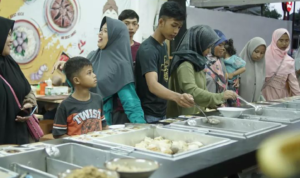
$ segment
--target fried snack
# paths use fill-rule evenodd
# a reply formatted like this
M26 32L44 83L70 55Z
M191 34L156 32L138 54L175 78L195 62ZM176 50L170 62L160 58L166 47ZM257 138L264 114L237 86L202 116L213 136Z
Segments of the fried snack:
M73 173L69 174L66 178L84 178L82 177L87 178L109 178L109 176L105 173L104 172L100 172L97 168L92 166L87 166L89 167L85 167L81 169L77 169L71 172Z

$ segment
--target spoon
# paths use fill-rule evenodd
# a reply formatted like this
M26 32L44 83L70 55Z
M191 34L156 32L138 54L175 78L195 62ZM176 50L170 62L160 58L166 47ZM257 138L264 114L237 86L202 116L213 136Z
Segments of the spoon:
M241 100L248 105L253 107L255 109L255 113L258 115L262 115L263 112L263 108L260 106L255 105L247 101L240 96L237 96L239 97L237 98Z
M205 122L208 123L212 124L213 125L218 125L220 122L220 120L212 118L208 118L204 112L199 105L195 104L196 108L203 114L206 119ZM194 120L190 120L190 124L188 120L188 122L189 126L191 124L194 124L191 126L195 126L196 125L196 121Z

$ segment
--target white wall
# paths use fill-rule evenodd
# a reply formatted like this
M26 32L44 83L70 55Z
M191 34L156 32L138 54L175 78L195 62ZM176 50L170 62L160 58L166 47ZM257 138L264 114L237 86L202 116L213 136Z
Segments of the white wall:
M228 39L233 38L238 55L246 43L252 38L257 36L261 37L266 40L268 46L271 41L273 31L279 28L286 28L291 34L292 28L292 22L267 18L258 16L254 16L245 14L240 14L229 12L222 12L203 9L197 8L192 8L188 7L187 10L188 17L187 18L187 28L197 25L203 24L211 26L212 28L221 30L225 35Z

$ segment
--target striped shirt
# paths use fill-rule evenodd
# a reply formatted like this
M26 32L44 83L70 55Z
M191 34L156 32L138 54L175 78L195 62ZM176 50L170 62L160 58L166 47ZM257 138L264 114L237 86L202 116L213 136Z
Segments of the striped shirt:
M55 118L53 128L53 135L58 136L66 134L71 136L74 135L78 135L85 134L89 132L98 131L102 130L102 127L105 127L106 125L104 114L102 111L103 110L102 99L99 95L92 93L91 94L90 100L86 101L79 101L72 97L71 95L66 99L62 102L58 108Z

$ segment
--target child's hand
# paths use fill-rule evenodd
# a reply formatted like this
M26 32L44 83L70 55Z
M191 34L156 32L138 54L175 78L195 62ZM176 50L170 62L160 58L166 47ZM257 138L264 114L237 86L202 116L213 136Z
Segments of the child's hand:
M234 85L233 86L237 88L239 88L239 79L237 79L234 81Z
M228 76L229 79L232 79L234 77L233 73L229 73Z

